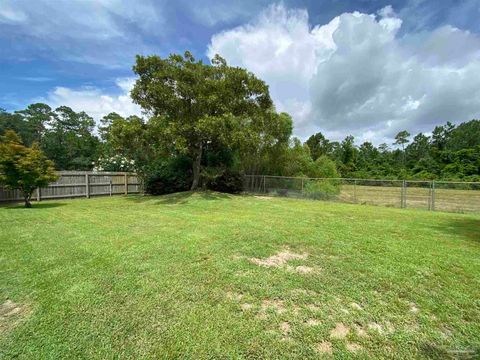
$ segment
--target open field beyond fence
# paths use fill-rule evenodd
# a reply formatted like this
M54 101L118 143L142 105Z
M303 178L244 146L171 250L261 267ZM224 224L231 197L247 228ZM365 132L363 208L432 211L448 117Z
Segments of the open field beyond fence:
M245 176L244 188L246 192L277 196L301 198L313 198L325 200L403 208L410 208L454 212L480 212L480 183L432 181L375 180L369 179L319 179L254 175ZM316 184L320 186L311 186Z
M457 214L261 196L237 196L205 192L195 193L187 192L163 196L123 196L41 202L28 209L12 204L0 207L0 358L5 359L159 359L316 359L320 358L427 359L458 358L458 354L476 359L480 353L480 215Z

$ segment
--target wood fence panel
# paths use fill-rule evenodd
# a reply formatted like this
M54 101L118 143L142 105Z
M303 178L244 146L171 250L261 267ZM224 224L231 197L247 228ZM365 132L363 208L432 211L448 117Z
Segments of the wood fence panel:
M48 187L39 189L32 196L32 200L38 200L38 195L42 201L44 199L69 198L99 196L107 196L119 194L127 194L139 193L141 190L141 185L137 175L133 173L97 172L62 171L57 173L59 177L57 181L50 184ZM17 190L9 190L5 189L0 186L0 202L17 201L24 200L21 192Z

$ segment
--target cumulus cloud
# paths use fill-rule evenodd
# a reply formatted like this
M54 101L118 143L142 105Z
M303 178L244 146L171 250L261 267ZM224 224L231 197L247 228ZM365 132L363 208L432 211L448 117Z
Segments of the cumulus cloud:
M225 57L229 63L247 68L267 82L279 110L290 112L294 118L296 134L303 137L319 130L339 139L352 134L360 140L379 142L391 139L398 130L407 129L412 132L430 130L433 125L448 121L459 122L480 116L480 36L447 25L434 30L398 36L403 22L390 6L379 10L377 14L345 13L333 19L328 24L312 26L309 22L307 10L289 9L282 5L276 5L268 8L250 23L213 35L208 50L208 57L218 53Z
M94 87L84 87L77 89L73 89L65 87L56 87L44 98L35 99L35 102L44 102L54 108L64 105L70 107L75 111L84 111L98 121L104 116L112 112L116 112L122 116L141 115L141 108L137 105L133 103L130 97L130 92L134 84L134 78L122 78L116 80L116 84L119 90L119 94L115 95L105 93L101 89Z
M45 56L53 56L62 60L83 62L111 67L118 67L130 63L136 53L148 52L150 48L143 39L142 35L158 32L164 23L164 19L159 9L158 3L149 0L145 1L100 0L90 1L73 0L69 1L27 0L3 0L0 5L0 39L4 39L8 44L13 38L21 40L9 45L9 52L4 54L13 58L30 53L38 55L43 52Z

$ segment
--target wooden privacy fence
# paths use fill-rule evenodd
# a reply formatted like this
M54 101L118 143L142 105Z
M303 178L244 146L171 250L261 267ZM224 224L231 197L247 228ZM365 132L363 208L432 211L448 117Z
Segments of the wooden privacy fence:
M84 197L88 198L92 196L110 196L120 194L128 194L139 193L141 190L141 185L136 173L113 172L100 172L58 171L59 179L55 182L46 187L37 189L32 196L32 200L40 201L46 199ZM23 196L21 192L17 190L7 190L0 186L0 202L17 201L23 200Z

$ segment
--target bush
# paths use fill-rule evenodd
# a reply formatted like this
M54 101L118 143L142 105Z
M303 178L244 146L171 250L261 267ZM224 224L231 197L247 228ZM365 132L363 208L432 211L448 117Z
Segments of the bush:
M227 169L220 175L215 177L208 180L206 184L207 189L215 191L234 194L239 193L243 191L243 174L237 171Z
M158 160L145 169L144 174L145 192L152 195L159 195L189 190L192 182L192 163L190 158L183 156L179 156L171 158Z
M304 191L305 195L310 198L317 200L327 200L334 199L340 192L340 185L338 181L334 180L320 180L318 181L310 181L305 184Z

